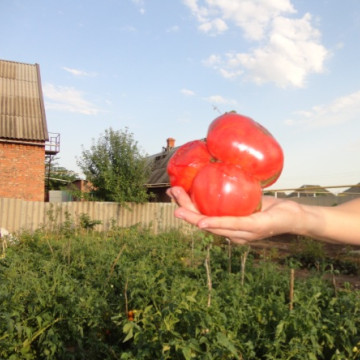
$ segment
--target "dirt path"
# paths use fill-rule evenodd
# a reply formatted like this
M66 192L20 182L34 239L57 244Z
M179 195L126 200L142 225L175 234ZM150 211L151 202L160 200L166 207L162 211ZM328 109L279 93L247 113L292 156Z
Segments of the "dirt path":
M358 267L358 274L354 275L338 274L333 277L331 274L325 274L324 278L332 282L335 281L336 286L342 287L346 283L351 283L352 288L360 290L360 246L348 246L324 243L314 243L317 251L321 251L326 258L330 258L336 261L348 262ZM306 243L299 237L291 235L282 235L262 241L257 241L251 244L252 250L263 256L271 258L280 262L287 257L297 254L300 254L305 251L309 251L309 248L306 249ZM296 277L305 277L309 275L310 271L306 269L296 270Z

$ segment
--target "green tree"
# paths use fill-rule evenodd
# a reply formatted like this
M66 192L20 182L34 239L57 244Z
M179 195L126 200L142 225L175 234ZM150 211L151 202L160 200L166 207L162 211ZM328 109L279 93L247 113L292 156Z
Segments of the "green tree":
M46 173L45 177L46 179L46 190L57 190L68 189L70 184L77 179L78 179L78 175L74 172L63 167L58 164L58 158L51 156L47 156L45 159L45 165Z
M145 202L149 196L144 185L146 183L148 176L145 157L141 155L138 145L133 136L127 128L117 131L110 128L105 130L105 134L100 136L96 143L93 139L92 147L88 150L83 149L81 158L78 160L78 164L86 177L94 186L93 194L96 199L106 201L112 201L121 203L126 202L134 202L138 203Z

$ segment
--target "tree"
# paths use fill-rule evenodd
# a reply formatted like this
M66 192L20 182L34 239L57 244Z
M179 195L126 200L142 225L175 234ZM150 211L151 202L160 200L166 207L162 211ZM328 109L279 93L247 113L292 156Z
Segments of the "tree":
M58 165L58 159L51 155L45 158L46 180L46 190L58 190L67 189L72 182L78 179L78 175L74 172Z
M93 194L96 199L106 201L112 201L121 203L126 202L134 202L139 203L147 201L149 196L144 185L148 177L148 172L145 159L140 152L137 143L134 139L133 134L128 131L128 129L115 131L111 128L105 130L105 134L100 136L96 143L94 140L90 150L83 150L81 159L77 162L86 177L94 186Z

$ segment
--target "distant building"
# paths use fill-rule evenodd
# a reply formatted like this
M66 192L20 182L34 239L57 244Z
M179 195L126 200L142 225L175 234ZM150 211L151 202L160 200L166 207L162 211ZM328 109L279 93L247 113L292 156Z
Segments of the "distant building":
M59 133L49 137L47 125L41 83L39 64L28 64L4 60L0 60L0 197L15 198L34 201L44 201L45 195L45 155L55 155L59 150Z
M167 165L170 159L178 148L175 145L175 139L171 138L167 138L167 146L163 148L162 152L152 155L147 158L148 165L151 169L150 176L147 183L145 185L147 188L149 193L153 195L152 201L157 202L170 202L170 198L166 195L166 191L170 186L170 181L167 172Z
M335 196L334 194L329 191L325 188L319 185L304 185L296 189L287 196L288 197L309 197L328 196Z
M354 198L356 198L360 197L360 183L358 183L358 184L351 187L340 193L339 192L339 196L344 197L345 197L350 200Z

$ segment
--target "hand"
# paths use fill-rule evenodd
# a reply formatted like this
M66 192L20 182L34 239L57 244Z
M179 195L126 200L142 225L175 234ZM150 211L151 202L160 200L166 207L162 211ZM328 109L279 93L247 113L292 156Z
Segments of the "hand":
M229 216L219 217L208 217L199 213L195 206L186 192L180 187L172 187L166 193L180 206L175 211L175 216L199 228L228 238L234 242L240 244L244 244L250 241L258 240L280 234L287 233L300 233L303 225L303 211L300 205L295 202L268 196L264 196L262 200L262 210L249 216L241 217L233 217Z

